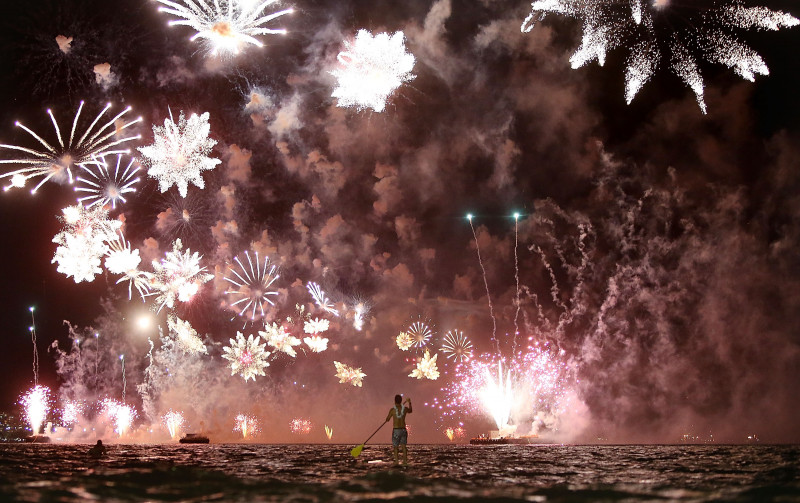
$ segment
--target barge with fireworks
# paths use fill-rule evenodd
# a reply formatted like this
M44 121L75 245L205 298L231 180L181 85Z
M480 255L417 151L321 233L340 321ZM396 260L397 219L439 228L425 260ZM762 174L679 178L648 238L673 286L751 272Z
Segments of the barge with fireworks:
M207 444L211 441L207 436L197 433L188 433L178 441L181 443L184 444Z
M504 445L527 444L538 444L551 443L541 438L537 435L524 435L526 436L494 437L482 436L473 438L469 440L470 445Z

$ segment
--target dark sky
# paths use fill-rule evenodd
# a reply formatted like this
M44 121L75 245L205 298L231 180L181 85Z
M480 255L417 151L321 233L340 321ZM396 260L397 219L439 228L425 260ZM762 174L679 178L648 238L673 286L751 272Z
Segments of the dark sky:
M50 141L56 140L46 109L68 126L81 99L89 118L108 102L142 116L139 147L153 143L152 127L172 115L209 112L217 168L204 173L205 189L190 186L187 198L160 192L156 181L145 176L132 200L111 215L124 217L126 237L148 263L171 249L174 238L203 255L203 264L215 277L192 302L174 311L212 341L207 359L176 362L176 382L158 388L157 409L197 392L214 405L195 405L199 420L214 422L247 403L273 427L266 440L295 440L277 426L294 417L310 417L318 426L337 422L355 440L379 422L396 391L419 399L415 427L421 440L440 441L444 425L437 411L421 405L443 395L454 369L435 382L410 379L410 365L393 340L413 318L431 319L439 337L455 327L465 332L483 357L494 352L487 286L502 352L508 353L516 297L514 211L521 212L517 247L522 303L519 321L523 335L555 349L553 354L572 369L573 408L561 418L560 431L567 440L673 441L686 432L740 442L753 432L770 441L796 441L800 358L798 113L800 109L800 29L733 32L762 56L771 73L748 83L728 68L700 59L709 114L703 116L690 89L669 71L667 58L629 106L624 103L624 73L630 40L610 52L606 64L570 69L569 57L580 46L580 22L551 14L528 34L518 28L531 7L526 1L300 1L278 22L289 34L258 36L266 44L227 61L209 57L187 27L167 27L168 18L152 1L49 1L2 8L0 143L33 147L36 142L13 124L17 119ZM108 272L78 285L52 265L60 209L75 202L72 186L49 182L33 197L25 190L10 190L0 197L3 243L2 320L4 343L0 409L8 409L32 383L29 305L35 308L42 381L72 398L119 394L119 370L113 364L115 355L126 352L129 397L143 380L148 342L131 322L146 307ZM280 298L269 319L282 320L300 304L313 308L304 283L317 281L338 304L365 299L373 306L364 331L355 331L344 319L334 320L329 352L276 360L255 383L231 376L219 354L243 326L224 305L226 264L245 250L257 250L281 265ZM333 92L338 54L359 30L406 34L406 49L415 56L414 78L391 95L383 112L338 107ZM103 330L103 386L91 388L79 365L58 375L53 340L65 351L71 344L66 319L80 334ZM332 360L364 368L363 389L337 384ZM473 436L491 426L483 412L463 410ZM785 0L753 2L800 16L795 3ZM98 84L93 67L109 62L114 81ZM479 263L466 213L472 213L487 281ZM73 36L72 51L65 55L54 41L57 35ZM186 211L193 217L188 225L168 216ZM362 404L357 419L345 404ZM265 105L248 107L255 92Z

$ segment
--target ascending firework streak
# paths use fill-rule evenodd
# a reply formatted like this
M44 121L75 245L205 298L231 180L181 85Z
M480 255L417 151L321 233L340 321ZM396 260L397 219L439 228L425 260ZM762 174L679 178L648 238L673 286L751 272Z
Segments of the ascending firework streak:
M98 156L92 155L91 160L77 164L86 173L86 177L76 176L78 184L74 191L89 194L78 198L79 202L89 207L96 205L106 206L110 205L112 209L116 208L117 202L123 203L127 202L124 194L137 191L134 186L141 179L135 176L140 169L138 165L134 167L135 161L132 157L127 165L123 167L122 154L117 154L116 164L112 172L106 159L106 153Z
M68 141L64 141L60 128L51 110L47 110L55 129L58 145L51 145L41 137L19 122L14 123L31 135L44 149L40 150L12 145L0 144L0 148L22 152L20 158L0 160L0 164L11 164L22 165L22 168L6 173L0 174L0 178L10 178L10 184L4 190L25 186L27 180L37 177L44 177L30 192L35 193L42 185L53 177L62 178L65 173L69 184L73 182L72 166L78 164L91 162L93 156L129 153L128 149L119 149L123 143L139 139L140 135L117 138L125 128L142 121L141 117L121 124L116 124L131 108L126 108L95 131L96 126L105 112L112 106L109 102L76 142L75 133L84 102L82 100L74 118Z
M169 433L171 438L174 440L179 438L181 429L184 423L184 418L182 414L173 410L169 410L162 418L163 422Z
M33 347L33 366L34 382L34 386L38 386L39 362L36 332L35 328L34 307L29 307L31 315L32 323L29 329L31 336Z
M278 292L270 289L275 281L280 277L277 273L277 266L270 263L269 257L265 257L262 267L257 250L255 254L255 260L251 259L249 252L245 251L247 265L243 264L237 255L234 260L238 265L239 270L229 266L229 270L236 278L223 278L237 288L223 292L239 299L231 303L231 307L237 306L237 310L241 307L238 315L243 316L249 311L249 321L255 321L257 313L262 319L265 315L264 304L275 305L270 297L278 296Z
M496 337L496 320L494 314L488 283L486 271L481 257L478 239L472 220L473 216L469 213L467 216L473 235L475 242L477 254L482 271L489 309L493 325L492 337L491 339L495 344L499 353L499 342Z
M519 272L518 249L518 222L520 215L519 213L514 213L515 225L515 244L514 249L515 271L516 293L515 303L516 307L514 319L514 334L512 348L512 353L516 353L517 336L519 332L518 319L520 308L520 289Z
M198 32L189 40L201 39L205 41L212 56L221 55L230 56L238 54L243 45L248 44L263 48L263 43L257 39L255 35L276 34L285 34L287 30L266 28L263 25L281 16L294 12L291 8L282 10L271 14L263 15L263 11L278 0L214 0L213 4L206 0L185 0L181 2L166 0L156 0L167 7L160 7L159 10L183 19L169 21L169 26L178 25L188 26Z
M245 439L249 436L256 435L259 431L259 426L257 418L240 412L235 419L235 425L233 431L238 431L242 433L242 438Z
M122 380L123 384L122 395L122 400L124 404L126 397L126 384L125 363L124 354L121 354L120 357L122 372Z

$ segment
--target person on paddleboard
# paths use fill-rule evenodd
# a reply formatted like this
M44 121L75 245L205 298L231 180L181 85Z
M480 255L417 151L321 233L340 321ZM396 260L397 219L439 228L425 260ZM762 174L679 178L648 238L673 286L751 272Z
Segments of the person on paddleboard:
M398 464L399 460L398 453L402 451L404 465L408 465L407 444L408 432L407 432L405 420L407 414L412 412L412 406L410 398L403 399L402 395L396 395L394 399L395 405L389 412L386 418L386 422L393 420L392 440L394 464Z

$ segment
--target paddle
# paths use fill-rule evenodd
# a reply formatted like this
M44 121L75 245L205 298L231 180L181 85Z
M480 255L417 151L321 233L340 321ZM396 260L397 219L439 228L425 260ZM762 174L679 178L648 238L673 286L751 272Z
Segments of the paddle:
M374 435L378 433L378 431L389 421L385 421L377 428L373 434L368 437L363 443L353 448L350 452L351 456L355 458L359 456L363 449L365 445Z

